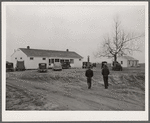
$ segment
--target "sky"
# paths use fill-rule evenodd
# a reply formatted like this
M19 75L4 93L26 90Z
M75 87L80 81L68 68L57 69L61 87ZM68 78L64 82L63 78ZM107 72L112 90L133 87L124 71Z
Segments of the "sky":
M90 56L90 62L101 62L107 58L95 58L93 54L96 52L101 45L103 41L103 37L107 34L113 32L113 20L117 15L121 23L121 27L128 32L134 32L138 34L145 33L145 6L141 5L129 5L131 4L123 5L125 4L120 5L108 4L110 5L104 4L106 5L98 4L55 4L44 4L46 3L40 4L36 3L35 5L28 3L30 4L14 4L6 6L6 47L6 60L10 61L10 58L13 53L15 49L21 48L25 48L29 46L34 49L42 49L57 50L66 51L67 48L70 51L74 51L80 55L84 57L83 61L87 61L87 56ZM140 47L141 52L135 52L132 56L140 61L138 62L145 63L145 37L139 39L138 44ZM108 61L112 61L109 58Z

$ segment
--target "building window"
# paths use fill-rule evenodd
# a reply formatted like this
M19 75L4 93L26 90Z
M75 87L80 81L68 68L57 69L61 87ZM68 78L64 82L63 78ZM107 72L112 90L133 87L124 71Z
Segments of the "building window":
M70 59L70 63L74 63L74 59Z
M123 61L121 61L121 64L123 64Z
M33 60L35 58L31 57L30 56L30 60Z
M46 60L46 58L43 58L43 60Z
M59 59L55 59L55 62L59 62Z
M53 61L50 62L54 63L54 59L50 59Z
M63 63L64 61L64 59L61 59L60 62Z
M17 59L16 57L15 59Z
M129 66L130 65L130 61L128 61Z
M65 60L65 62L69 62L69 60Z
M22 57L19 58L22 59Z
M78 60L81 61L81 59Z

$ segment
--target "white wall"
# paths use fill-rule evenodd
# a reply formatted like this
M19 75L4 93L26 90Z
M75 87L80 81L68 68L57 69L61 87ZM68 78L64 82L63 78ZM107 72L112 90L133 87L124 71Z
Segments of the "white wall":
M74 63L69 64L71 65L71 69L72 68L76 67L74 68L78 67L76 68L82 68L82 58L80 62L79 59L70 58L66 58L62 57L64 58L60 57L62 58L52 57L47 59L60 59L69 60L70 62L70 59L74 59ZM48 60L48 62L49 62L49 61ZM54 61L54 63L55 63L55 62ZM50 67L50 66L49 65L49 67Z
M55 57L51 58L46 57L48 58L44 57L35 57L33 56L33 59L34 60L30 60L30 57L32 57L32 56L29 57L28 57L19 49L11 56L11 60L14 64L14 67L16 67L17 60L20 61L24 61L25 69L37 69L39 67L39 63L47 63L47 67L51 67L49 65L49 59L62 59L66 60L64 59L71 61L69 60L74 58L59 58ZM82 58L81 60L77 59L74 59L74 63L71 63L71 67L74 68L72 67L82 68ZM43 58L46 58L46 60L43 60ZM23 57L22 58L22 59L19 58ZM15 59L16 58L18 59Z
M137 66L138 65L138 61L134 60L129 60L125 59L120 57L120 58L117 59L117 61L123 66L121 67L126 67ZM121 61L123 61L123 64L121 64ZM129 62L129 61L130 61L130 65ZM136 63L137 61L137 65Z
M11 57L11 63L12 61L14 65L14 69L16 66L17 61L25 61L26 61L27 57L20 49L16 49L18 50L12 54ZM25 64L25 68L26 68L26 64ZM26 63L27 62L23 62L25 63ZM21 58L22 56L22 60ZM16 58L18 59L15 59Z
M82 68L82 58L81 60L77 59L74 59L74 67L81 68Z
M30 57L27 57L27 60L24 62L26 62L26 66L27 68L25 69L38 69L39 67L39 63L46 63L48 68L48 58L44 57L33 57L33 60L30 60ZM46 60L43 60L43 58L46 58Z
M128 64L127 59L121 58L122 57L118 58L117 59L117 60L121 65L123 67L128 67ZM123 60L123 64L121 64L121 60L122 62Z
M51 67L54 65L50 66L49 63L49 59L62 59L71 61L69 60L71 59L73 58L71 58L69 59L69 58L55 58L57 57L53 58L55 57L51 58L46 58L46 60L44 60L42 59L46 57L34 57L34 60L30 60L30 57L27 57L26 63L27 69L37 69L38 68L38 64L41 63L47 63L47 67ZM82 58L80 62L79 59L74 59L74 63L70 64L71 66L71 68L77 67L78 68L82 68ZM54 61L55 64L55 60Z
M74 63L70 63L71 68L74 68L75 67Z
M25 69L37 69L40 62L41 63L47 63L48 66L48 58L44 57L32 57L35 59L31 60L30 61L30 57L27 57L25 53L24 53L19 49L14 53L13 54L11 57L11 62L13 62L14 66L15 69L17 61L24 61ZM46 60L43 60L43 58L46 58ZM22 59L19 58L23 57L22 58ZM15 59L16 58L18 59Z

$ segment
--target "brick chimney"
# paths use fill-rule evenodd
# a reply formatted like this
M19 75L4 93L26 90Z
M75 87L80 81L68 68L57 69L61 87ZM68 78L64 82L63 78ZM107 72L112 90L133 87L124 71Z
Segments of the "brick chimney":
M27 49L30 49L30 46L27 46Z
M87 62L90 62L90 56L87 57Z

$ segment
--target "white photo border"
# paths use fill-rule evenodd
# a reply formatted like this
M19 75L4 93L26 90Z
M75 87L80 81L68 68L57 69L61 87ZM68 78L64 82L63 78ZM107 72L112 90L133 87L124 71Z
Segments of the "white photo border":
M149 66L148 51L148 35L149 37L148 30L148 2L101 2L97 2L93 1L95 2L1 2L2 14L2 65L2 121L147 121L149 116L148 117L149 107L149 98L148 100L149 94L148 96L149 90L149 80L148 76L149 76L148 70ZM6 107L6 79L6 51L6 6L9 5L56 5L60 4L64 5L76 5L74 4L81 5L131 5L136 5L136 6L140 5L144 5L145 7L145 111L6 111L5 107Z

